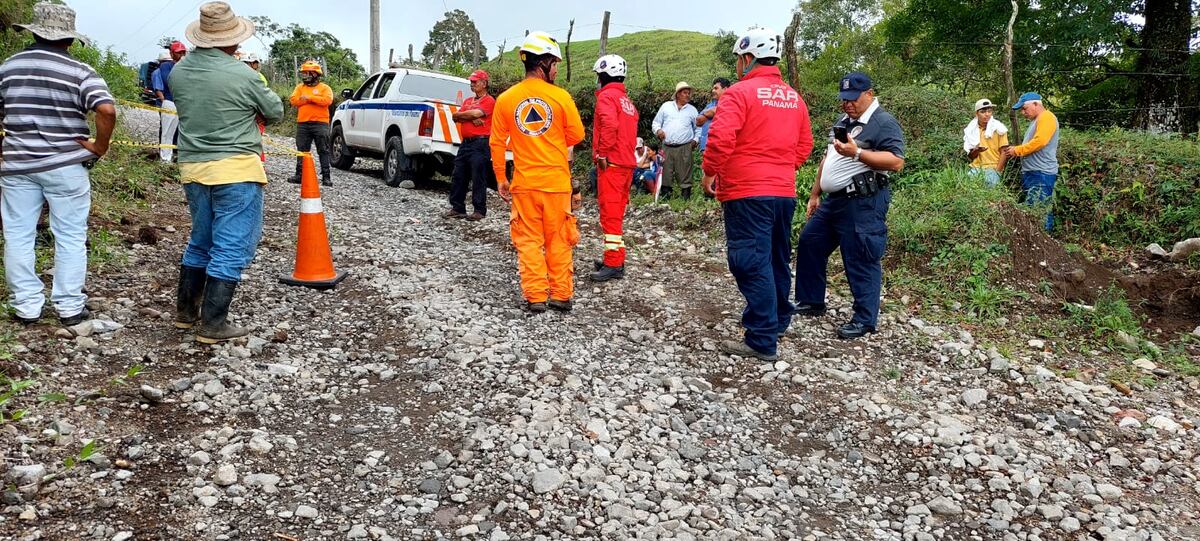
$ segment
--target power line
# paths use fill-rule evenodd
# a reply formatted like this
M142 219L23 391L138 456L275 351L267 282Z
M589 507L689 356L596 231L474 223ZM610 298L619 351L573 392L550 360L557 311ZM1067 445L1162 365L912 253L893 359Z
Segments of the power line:
M123 45L133 38L151 22L164 12L175 0L168 0L163 6L141 25L135 30L126 35L126 38L119 44L113 46L116 47Z
M191 9L187 11L173 22L163 27L164 28L172 28L181 22L191 14L196 13L199 8L206 0L199 0ZM147 45L143 45L138 49L142 49L147 47ZM153 41L150 43L155 43L158 41Z

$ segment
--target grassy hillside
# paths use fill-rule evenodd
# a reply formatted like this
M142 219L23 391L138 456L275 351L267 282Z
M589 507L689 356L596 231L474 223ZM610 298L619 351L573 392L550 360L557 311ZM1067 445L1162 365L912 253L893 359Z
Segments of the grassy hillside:
M712 49L717 40L716 36L690 31L654 30L626 34L608 39L608 53L621 55L630 63L627 84L631 86L644 86L647 82L646 64L649 59L650 80L655 87L673 86L677 81L684 80L699 88L707 88L715 76L732 77L719 62ZM568 84L566 77L566 65L561 66L558 83L574 91L595 86L595 76L590 69L599 55L599 40L572 41L570 48L572 79ZM514 75L521 71L516 46L505 54L501 65L498 58L490 61L486 67L490 71L499 70L508 75ZM566 35L557 36L565 47Z

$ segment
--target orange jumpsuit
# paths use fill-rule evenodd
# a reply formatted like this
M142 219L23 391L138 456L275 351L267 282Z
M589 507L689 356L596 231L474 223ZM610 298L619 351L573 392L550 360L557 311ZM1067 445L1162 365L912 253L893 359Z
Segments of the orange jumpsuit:
M528 78L507 90L496 99L489 145L497 179L505 179L505 161L506 140L513 154L514 172L510 187L512 202L510 233L517 255L523 295L531 303L545 302L549 299L570 300L573 295L573 247L578 243L579 235L575 217L571 208L572 187L567 149L583 140L585 133L578 109L569 93L563 89L540 79Z

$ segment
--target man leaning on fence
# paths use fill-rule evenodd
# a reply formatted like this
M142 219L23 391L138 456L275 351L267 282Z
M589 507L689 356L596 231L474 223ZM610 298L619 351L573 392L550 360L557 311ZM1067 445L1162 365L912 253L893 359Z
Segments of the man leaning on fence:
M44 286L35 269L35 237L44 202L49 204L51 229L55 240L55 263L51 299L64 326L76 325L89 317L83 288L87 272L87 223L91 201L90 181L86 165L106 154L116 118L115 104L106 84L90 66L73 58L67 50L76 39L86 44L88 39L75 31L75 12L66 6L41 3L34 6L34 23L13 26L33 33L36 43L0 64L0 113L5 131L0 158L0 211L3 220L5 273L16 321L30 325L40 319L45 301ZM89 141L88 111L95 112L97 132L94 143Z
M180 173L192 220L191 235L182 260L177 295L176 327L187 329L200 322L195 340L210 344L246 335L250 331L227 324L229 307L243 271L252 261L261 235L263 219L263 193L267 178L259 155L262 145L255 118L260 115L269 123L282 119L283 107L279 97L264 86L258 76L234 57L238 44L254 35L254 23L236 15L225 2L209 2L200 7L200 19L186 27L186 38L197 47L186 63L177 66L170 79L177 101L181 127L179 154Z

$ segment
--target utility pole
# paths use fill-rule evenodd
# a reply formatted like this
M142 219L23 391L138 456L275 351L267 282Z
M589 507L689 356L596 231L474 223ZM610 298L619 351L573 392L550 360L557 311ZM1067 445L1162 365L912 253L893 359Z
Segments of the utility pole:
M481 40L477 33L475 37L473 49L473 69L478 71L480 64L480 54Z
M413 49L413 44L410 43L408 46L408 63L409 67L414 65Z
M784 57L787 64L787 75L789 85L798 91L800 90L798 74L798 63L795 42L795 37L800 21L800 12L795 10L791 23L787 28L783 37L784 41L783 48Z
M370 0L370 56L371 74L380 71L380 0Z
M606 53L610 16L610 11L605 11L604 13L600 38L599 49L599 55L603 57Z

